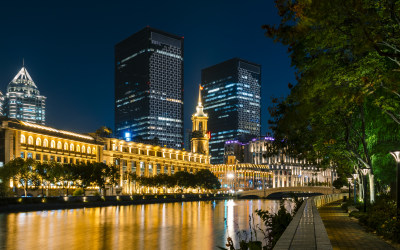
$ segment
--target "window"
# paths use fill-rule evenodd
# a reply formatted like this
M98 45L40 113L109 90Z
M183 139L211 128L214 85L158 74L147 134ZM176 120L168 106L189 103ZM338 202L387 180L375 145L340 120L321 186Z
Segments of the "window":
M24 152L23 153L22 151L20 156L23 160L25 157L25 156Z
M50 161L55 161L55 157L54 156L50 156Z
M41 159L41 155L40 154L36 154L36 160L40 161Z
M26 142L26 139L24 135L21 135L20 143L21 142L23 144L27 143Z
M57 142L57 149L62 149L62 143L61 142Z
M96 149L97 148L93 147L92 152L94 155L96 153Z
M89 145L87 149L87 154L91 154L91 149Z
M47 161L48 160L48 156L47 155L43 155L43 161Z
M30 136L28 138L28 144L33 145L33 138L34 137Z
M80 146L78 144L76 147L76 151L79 152L80 152Z
M70 151L74 151L74 144L71 143L70 146Z
M61 157L57 157L57 162L61 162Z
M36 140L36 146L41 146L41 140L42 139L38 138Z
M46 139L44 139L43 143L43 147L48 147L48 140Z
M82 146L82 153L85 153L86 151L86 150L85 146Z
M68 143L65 142L64 145L64 150L68 150Z
M51 140L50 148L51 146L51 148L55 148L56 144L54 140Z

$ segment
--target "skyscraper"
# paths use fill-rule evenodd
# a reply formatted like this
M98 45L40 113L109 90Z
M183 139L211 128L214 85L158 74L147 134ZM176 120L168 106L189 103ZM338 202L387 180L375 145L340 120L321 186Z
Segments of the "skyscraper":
M238 58L234 58L229 60L202 70L202 83L204 88L203 93L204 110L208 113L209 117L208 128L211 133L210 147L211 161L212 164L218 164L223 163L224 157L224 145L227 140L256 137L260 135L261 123L261 110L260 103L261 99L260 95L261 87L261 66Z
M5 94L3 109L4 115L10 118L15 118L27 122L40 124L45 125L45 103L46 97L41 95L36 85L29 74L24 65L18 73L8 85L6 95Z
M147 27L115 45L115 131L117 137L129 140L153 142L160 145L178 149L182 148L183 139L183 38L149 27Z

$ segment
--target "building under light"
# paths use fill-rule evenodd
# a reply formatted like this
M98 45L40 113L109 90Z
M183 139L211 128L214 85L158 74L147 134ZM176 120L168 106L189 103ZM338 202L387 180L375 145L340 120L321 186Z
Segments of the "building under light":
M178 149L183 149L183 41L183 37L174 35L148 27L147 27L115 45L115 128L116 136L121 139L127 139L124 135L129 135L132 141L141 142Z
M45 124L45 104L46 96L41 95L36 85L29 74L24 65L18 73L8 85L6 94L4 98L3 109L3 114L10 118L15 118L24 121L32 123L41 124Z
M221 164L224 160L224 145L226 141L243 137L256 137L260 135L261 123L260 117L261 113L260 103L261 99L260 95L261 87L261 66L238 58L235 58L202 70L202 84L204 87L203 95L204 109L209 115L209 129L211 133L210 148L211 160L213 164Z

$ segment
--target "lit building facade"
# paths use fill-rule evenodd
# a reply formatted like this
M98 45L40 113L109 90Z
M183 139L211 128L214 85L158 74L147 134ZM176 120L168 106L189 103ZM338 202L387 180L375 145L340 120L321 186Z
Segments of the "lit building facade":
M135 186L127 177L129 173L134 173L138 176L144 176L148 177L163 173L168 174L173 174L179 171L185 171L194 173L201 169L210 169L210 156L208 155L169 148L128 141L115 138L110 138L100 137L95 134L86 135L57 129L45 126L7 118L5 117L0 117L0 167L7 163L11 160L20 157L24 159L31 158L37 161L44 162L73 163L72 164L102 162L108 165L116 166L120 169L121 177L118 189L124 194L130 194L139 190L134 190ZM114 190L110 188L107 190Z
M320 168L309 163L304 160L297 159L289 155L285 154L283 150L274 155L267 155L268 152L272 146L271 142L275 139L270 137L257 137L259 138L254 138L246 143L235 140L225 142L225 164L238 164L238 162L260 166L267 166L269 170L273 173L273 178L270 184L272 188L281 187L286 187L314 185L323 185L330 186L337 177L336 173L332 168L324 169Z
M260 135L261 123L261 99L260 95L261 87L261 66L238 58L235 58L202 70L202 84L204 87L203 95L204 109L209 115L210 120L208 126L211 132L210 147L211 160L213 164L221 164L224 160L224 145L226 141L242 137L256 137Z
M158 145L176 149L182 149L183 145L183 64L184 46L183 37L181 37L148 27L127 38L115 46L115 133L118 138L140 142L151 142Z
M201 91L203 87L199 86L199 91L198 104L196 108L196 113L192 115L192 125L191 148L191 153L198 153L206 155L209 155L209 141L210 135L208 131L208 115L203 111L203 107L201 99Z
M39 91L36 85L29 74L24 65L18 73L8 85L6 94L4 98L3 109L3 114L10 118L15 118L24 121L32 123L40 124L45 125L45 103L46 97L42 96Z

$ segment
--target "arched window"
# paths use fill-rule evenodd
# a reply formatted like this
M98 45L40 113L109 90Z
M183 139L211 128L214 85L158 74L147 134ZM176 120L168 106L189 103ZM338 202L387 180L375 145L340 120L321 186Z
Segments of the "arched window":
M82 146L82 153L85 153L86 148L84 147L86 146Z
M92 154L96 154L96 148L94 146L92 149Z
M21 140L19 141L23 144L27 143L26 142L26 138L25 135L21 135Z
M68 150L68 143L66 141L64 144L64 150Z
M28 138L28 144L33 145L33 138L34 137L30 136Z
M70 151L74 151L74 144L71 143L70 146Z
M48 141L49 140L45 139L43 141L43 147L48 147Z
M51 146L51 148L55 148L56 144L54 140L51 140L50 148Z
M87 149L87 154L91 154L91 149L89 145Z
M57 142L57 149L62 149L62 143L61 142Z
M41 146L41 139L38 137L36 140L36 146Z
M78 144L76 147L76 151L79 152L80 152L80 146Z

